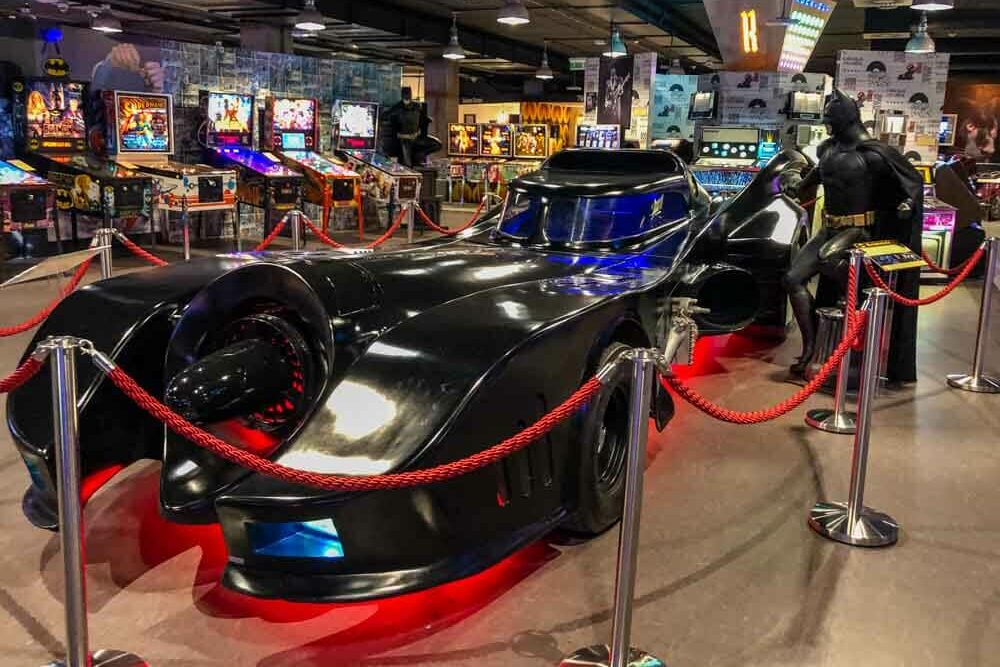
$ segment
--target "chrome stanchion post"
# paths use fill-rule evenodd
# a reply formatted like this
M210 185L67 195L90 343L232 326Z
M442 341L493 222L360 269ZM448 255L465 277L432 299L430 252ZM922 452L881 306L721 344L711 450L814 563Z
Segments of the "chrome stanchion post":
M291 217L291 226L292 246L295 251L301 250L301 216L302 214L300 210L296 209L290 213Z
M878 390L881 340L886 321L888 293L883 289L867 289L868 298L865 308L869 314L865 330L865 342L858 395L857 429L855 434L849 496L848 502L819 502L811 509L808 524L818 533L832 540L855 546L886 546L894 544L898 537L898 525L892 517L863 506L871 428L872 404Z
M190 218L188 210L187 196L183 194L181 201L182 210L181 215L183 254L184 262L189 262L191 258L190 233Z
M403 204L405 206L406 210L405 220L407 225L407 240L408 244L412 244L414 239L414 201L410 201Z
M827 432L838 434L854 434L856 430L857 417L856 413L848 411L846 405L850 374L851 352L849 349L841 361L838 372L834 396L834 409L814 409L807 412L805 423L814 428ZM850 263L859 281L863 270L864 255L863 251L856 249L851 249L849 259ZM847 337L849 326L846 316L857 304L850 304L845 301L845 309L844 328L842 340Z
M56 462L60 541L63 558L65 585L64 603L66 634L66 660L49 662L45 667L145 667L147 662L135 655L118 651L101 650L90 655L89 648L87 616L85 551L80 489L81 484L80 475L76 351L84 341L71 337L53 337L43 342L41 347L50 353L51 387L54 426L53 435Z
M98 238L98 243L101 249L99 254L100 258L101 279L107 279L112 277L113 269L112 247L113 235L112 228L106 227L94 231Z
M947 382L952 388L979 393L1000 393L1000 378L984 375L985 356L990 336L993 292L996 288L998 253L1000 249L1000 238L990 237L986 243L987 254L985 259L987 263L982 290L976 343L971 374L953 374L947 376Z
M577 651L561 661L560 667L665 667L659 658L631 646L631 625L638 552L643 480L650 409L655 371L655 354L650 350L638 349L632 353L632 390L629 417L629 446L627 460L623 516L620 530L616 573L611 644L591 646Z

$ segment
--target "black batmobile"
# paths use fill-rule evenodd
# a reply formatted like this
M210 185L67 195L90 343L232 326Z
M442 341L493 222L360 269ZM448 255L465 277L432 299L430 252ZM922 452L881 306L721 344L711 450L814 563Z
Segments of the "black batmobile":
M77 290L54 311L31 343L59 333L88 339L179 413L232 443L297 469L364 476L422 468L460 459L518 432L570 395L622 346L660 346L669 329L669 299L689 295L710 311L697 317L702 334L729 332L754 324L783 328L786 299L779 282L805 231L806 213L780 193L781 175L807 167L805 156L781 152L741 194L725 202L712 201L677 156L665 151L569 150L550 157L539 170L513 181L505 202L456 238L441 238L391 253L283 252L224 255L115 277ZM224 584L250 595L314 601L366 599L417 590L478 572L557 527L592 536L612 526L620 517L630 375L623 371L584 410L543 439L492 467L442 483L403 490L357 493L320 492L244 471L170 433L134 405L88 363L80 363L80 443L84 476L144 459L161 459L161 513L175 522L220 522L229 548ZM27 518L40 527L57 528L49 377L41 373L8 398L8 424L32 477L23 505ZM658 388L653 416L662 430L672 414L671 398Z

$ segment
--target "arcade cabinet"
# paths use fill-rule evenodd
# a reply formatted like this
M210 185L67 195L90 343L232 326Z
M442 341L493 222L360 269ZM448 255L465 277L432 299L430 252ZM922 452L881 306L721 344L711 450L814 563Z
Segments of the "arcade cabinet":
M378 105L373 102L354 102L338 101L337 106L337 120L334 126L334 143L339 157L352 169L360 174L365 195L374 205L381 226L391 225L396 216L396 211L400 206L420 201L421 176L419 172L402 165L397 161L377 152L378 130Z
M937 198L936 193L933 165L917 164L915 167L923 178L924 188L923 214L921 243L923 251L941 268L951 268L952 244L957 224L958 212L955 207ZM929 267L924 266L923 271L929 274Z
M789 94L786 114L790 124L786 130L793 146L812 160L818 162L817 150L820 143L826 139L828 135L822 120L825 97L822 92L794 91Z
M117 219L125 231L131 231L141 217L148 222L151 213L152 179L146 174L87 153L87 125L84 108L87 98L87 86L83 82L51 78L17 80L14 85L13 111L16 139L23 158L56 187L56 202L58 210L67 210L71 213L70 229L61 229L61 221L57 220L56 239L61 240L69 236L75 244L85 238L91 237L98 226L110 227ZM79 214L100 218L101 222L80 226Z
M702 126L696 132L696 160L692 168L692 172L701 185L713 196L729 197L738 193L749 184L760 170L758 152L762 131L752 127L720 127Z
M4 235L9 234L14 238L15 256L26 258L32 256L32 250L45 245L39 242L45 240L45 235L53 224L55 201L55 190L49 182L35 174L30 166L20 161L0 162L0 230Z
M237 172L237 206L244 204L264 210L264 234L268 233L281 218L274 218L274 213L283 214L299 206L302 193L303 174L286 167L275 154L253 150L254 96L202 90L200 94L200 107L204 118L206 159L215 165L235 168Z
M118 165L150 175L154 182L154 209L163 213L161 230L174 239L170 216L171 211L182 213L180 234L186 236L189 232L186 214L194 212L217 211L231 212L235 235L238 222L235 215L237 178L235 169L186 164L169 159L174 151L174 132L172 96L163 94L117 91L105 91L102 96L105 104L105 143L107 152Z
M363 235L364 224L359 173L315 152L319 149L319 124L317 100L306 98L285 98L269 97L266 103L264 130L261 144L267 149L275 151L284 164L305 174L304 199L322 208L322 230L328 230L332 208L353 207L357 212L359 231Z
M468 201L476 201L477 189L482 179L483 169L472 166L480 154L480 128L478 124L452 123L448 125L447 152L450 159L447 183L448 190L447 197L449 202L464 203ZM482 197L481 191L478 196Z
M621 148L621 125L581 125L577 125L576 147L582 148L617 149Z

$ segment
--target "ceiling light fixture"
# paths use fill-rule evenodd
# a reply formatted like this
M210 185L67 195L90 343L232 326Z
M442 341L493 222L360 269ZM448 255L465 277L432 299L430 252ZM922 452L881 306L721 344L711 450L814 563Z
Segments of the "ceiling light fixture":
M927 17L926 13L922 13L921 18L916 30L907 43L905 49L905 53L920 54L934 53L936 49L934 41L928 33Z
M304 6L302 10L296 18L294 26L297 29L310 32L317 32L322 31L326 28L324 15L319 12L315 4L315 0L305 0Z
M530 23L530 15L522 0L505 0L504 5L498 12L496 21L500 23L511 26L516 26Z
M554 73L549 65L547 53L547 41L543 48L543 56L541 64L535 74L535 77L542 80L550 80L554 78Z
M109 34L123 32L123 28L121 23L113 14L109 4L102 4L99 12L94 15L91 24L91 28L96 31Z
M911 6L911 9L923 11L939 11L953 9L954 7L954 0L914 0Z
M767 21L765 25L769 27L787 27L795 25L796 21L788 15L788 7L785 1L783 0L782 5L782 10L779 16Z
M445 59L454 60L460 60L466 58L465 52L459 41L458 34L457 19L457 15L453 14L453 21L450 32L450 40L442 55Z
M603 57L616 58L627 56L628 52L620 30L612 22L610 39L608 49L602 53Z

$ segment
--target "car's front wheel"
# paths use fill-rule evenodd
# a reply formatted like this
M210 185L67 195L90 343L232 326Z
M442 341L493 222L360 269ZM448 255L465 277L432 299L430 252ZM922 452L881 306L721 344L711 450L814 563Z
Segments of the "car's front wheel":
M629 411L631 376L626 367L620 367L610 383L604 387L591 404L575 439L575 446L580 447L576 510L564 525L567 530L585 536L597 535L611 527L621 518L625 486L625 466L628 449ZM613 343L602 354L598 368L629 347L620 343Z

